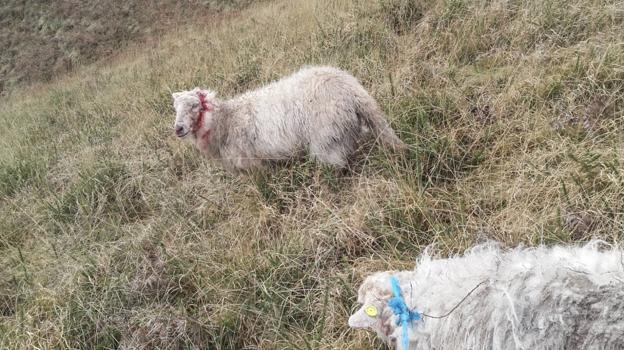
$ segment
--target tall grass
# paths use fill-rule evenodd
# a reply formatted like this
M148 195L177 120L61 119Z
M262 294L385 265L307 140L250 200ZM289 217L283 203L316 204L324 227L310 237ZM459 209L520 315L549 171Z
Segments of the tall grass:
M421 249L433 244L442 255L454 254L482 239L496 239L507 245L584 241L592 237L619 242L623 230L622 143L624 73L623 10L618 1L528 1L524 2L440 0L316 1L267 1L243 10L174 29L146 46L129 48L112 61L88 66L53 83L11 91L0 107L0 251L0 348L49 348L370 349L382 346L370 334L349 330L345 323L354 303L356 288L366 274L376 270L410 268ZM355 74L379 101L397 132L411 147L403 157L375 148L362 156L352 173L344 176L308 161L254 176L229 176L173 136L170 92L199 85L216 89L223 98L262 85L307 64L335 64Z

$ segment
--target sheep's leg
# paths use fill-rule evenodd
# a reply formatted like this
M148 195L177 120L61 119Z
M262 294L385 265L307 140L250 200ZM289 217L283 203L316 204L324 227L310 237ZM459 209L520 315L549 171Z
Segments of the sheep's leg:
M329 102L327 111L321 112L314 116L315 124L311 129L310 142L310 153L312 157L321 162L326 163L340 169L348 168L349 164L349 157L353 155L357 142L361 135L361 125L356 114L352 111L336 108L328 108L335 105Z
M341 147L326 147L315 145L314 144L310 146L310 153L312 157L316 160L320 162L326 163L340 169L348 167L347 155L348 153Z

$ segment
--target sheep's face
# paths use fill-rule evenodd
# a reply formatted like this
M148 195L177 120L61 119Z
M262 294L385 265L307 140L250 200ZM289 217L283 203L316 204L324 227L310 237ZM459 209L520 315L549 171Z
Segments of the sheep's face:
M203 111L203 125L209 125L211 121L210 107L214 105L213 101L215 96L214 92L204 90L196 89L189 91L176 92L172 94L173 100L173 104L176 114L174 128L176 136L183 138L190 136L194 137L196 132L200 126L200 116ZM201 93L205 98L205 104L203 107L200 98ZM204 108L208 106L208 111Z
M393 311L386 305L392 296L390 281L390 272L381 272L368 277L366 279L359 289L358 294L358 303L363 305L355 312L351 315L348 321L349 326L353 328L365 328L374 330L382 338L387 341L393 341L396 337L395 332L397 328L394 322Z

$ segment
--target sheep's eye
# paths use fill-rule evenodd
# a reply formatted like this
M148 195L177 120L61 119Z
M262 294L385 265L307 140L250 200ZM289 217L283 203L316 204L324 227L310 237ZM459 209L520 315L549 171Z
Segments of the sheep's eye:
M373 305L366 305L364 309L365 314L371 317L375 317L378 315L378 311L376 307Z

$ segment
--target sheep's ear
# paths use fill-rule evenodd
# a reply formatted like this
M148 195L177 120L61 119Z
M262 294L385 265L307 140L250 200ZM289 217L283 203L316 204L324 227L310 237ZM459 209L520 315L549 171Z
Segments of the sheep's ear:
M374 319L366 314L363 307L350 316L348 321L348 325L352 328L371 328L375 323Z
M204 94L205 97L206 95L206 100L211 101L217 98L217 93L211 90L201 90L202 94Z

